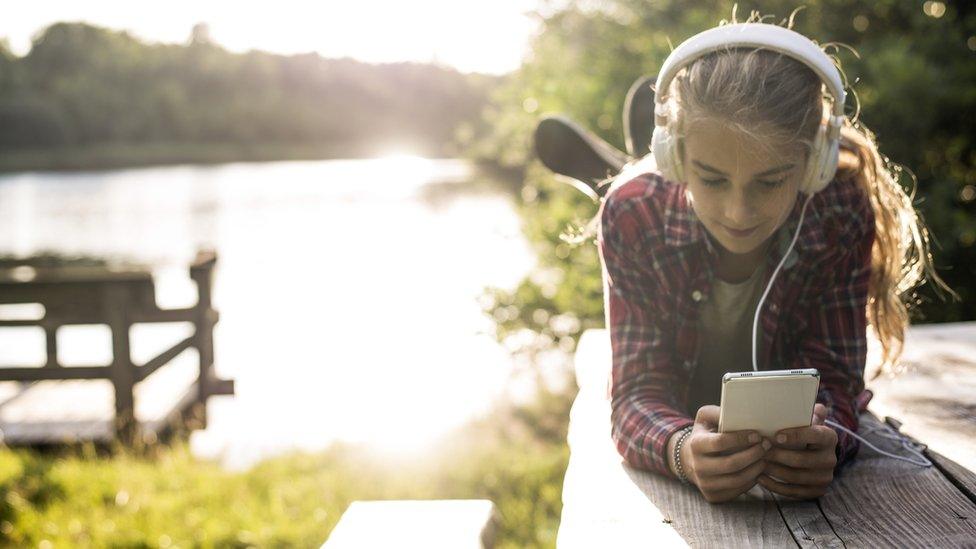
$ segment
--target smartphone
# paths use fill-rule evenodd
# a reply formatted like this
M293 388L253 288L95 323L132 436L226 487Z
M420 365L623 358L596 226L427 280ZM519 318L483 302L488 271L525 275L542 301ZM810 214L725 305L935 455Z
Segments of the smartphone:
M773 437L778 430L811 425L813 412L820 383L820 375L817 369L778 370L751 372L730 372L723 375L720 408L719 432L728 432L744 430L756 430L764 437Z

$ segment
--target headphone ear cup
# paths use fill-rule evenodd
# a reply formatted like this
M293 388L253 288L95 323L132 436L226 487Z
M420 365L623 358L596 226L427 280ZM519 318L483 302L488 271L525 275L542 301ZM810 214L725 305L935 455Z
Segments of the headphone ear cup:
M685 183L682 160L679 151L682 139L672 136L669 140L668 150L671 158L671 170L674 177L674 181L681 184Z
M813 192L817 192L827 187L834 177L836 173L839 156L839 138L828 145L825 145L825 150L823 167L821 173L821 179L819 187Z
M675 181L676 175L673 169L673 159L670 148L671 137L668 130L664 127L656 126L653 133L651 146L655 160L658 169L665 178L671 181Z
M824 181L823 175L825 174L826 165L829 161L829 153L826 135L826 127L821 124L814 139L813 147L810 153L805 172L804 177L801 183L800 191L808 195L814 194L826 187L832 177L832 175Z

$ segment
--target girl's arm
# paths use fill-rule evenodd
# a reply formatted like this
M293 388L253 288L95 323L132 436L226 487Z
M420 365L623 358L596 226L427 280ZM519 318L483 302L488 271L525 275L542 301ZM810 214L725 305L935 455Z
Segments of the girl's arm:
M667 451L670 435L694 423L682 409L675 395L687 382L686 376L672 364L669 341L673 341L669 311L655 272L651 267L653 260L652 251L641 244L651 230L662 225L651 208L634 209L641 197L627 195L632 186L624 185L610 194L603 203L598 241L601 260L604 266L604 286L605 306L613 353L611 379L612 437L620 453L631 466L674 476L669 464Z
M818 266L818 270L831 278L811 310L806 334L801 341L798 356L790 368L817 368L821 375L821 387L816 400L827 407L827 418L856 432L858 424L858 405L856 398L864 388L863 376L867 352L866 309L871 268L871 256L875 233L874 218L869 204L860 213L864 222L858 232L854 233L839 254L835 264ZM842 430L834 428L838 439L836 454L838 468L856 454L859 444L857 440Z

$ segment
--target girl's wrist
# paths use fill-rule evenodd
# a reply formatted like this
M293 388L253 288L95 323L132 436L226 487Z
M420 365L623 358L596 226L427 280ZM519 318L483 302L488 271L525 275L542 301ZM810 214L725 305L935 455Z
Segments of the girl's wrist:
M682 459L684 456L683 446L687 443L687 439L690 435L694 425L686 427L674 432L670 438L667 447L668 457L667 461L670 469L674 476L683 482L690 482L687 476L688 470L687 463Z

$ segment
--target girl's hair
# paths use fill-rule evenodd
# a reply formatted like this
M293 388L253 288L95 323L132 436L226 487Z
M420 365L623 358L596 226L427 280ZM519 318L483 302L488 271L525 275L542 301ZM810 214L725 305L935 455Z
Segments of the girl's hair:
M802 62L773 51L750 48L727 48L699 58L678 73L667 92L672 114L672 135L681 136L702 119L722 120L765 150L781 150L785 147L803 147L808 154L819 125L829 111L829 95L825 95L820 77ZM837 183L857 185L869 197L875 215L876 237L873 245L867 311L867 320L881 346L881 361L873 377L883 372L894 373L902 351L906 327L909 323L909 305L916 305L913 289L922 284L925 273L937 284L955 295L934 270L925 222L913 206L914 188L908 196L899 182L904 170L879 153L874 134L862 124L846 118L842 128L838 167L835 177ZM656 170L652 153L624 166L620 174L605 182L613 186L627 181L637 174ZM747 22L762 19L754 11ZM839 70L840 61L831 56Z

